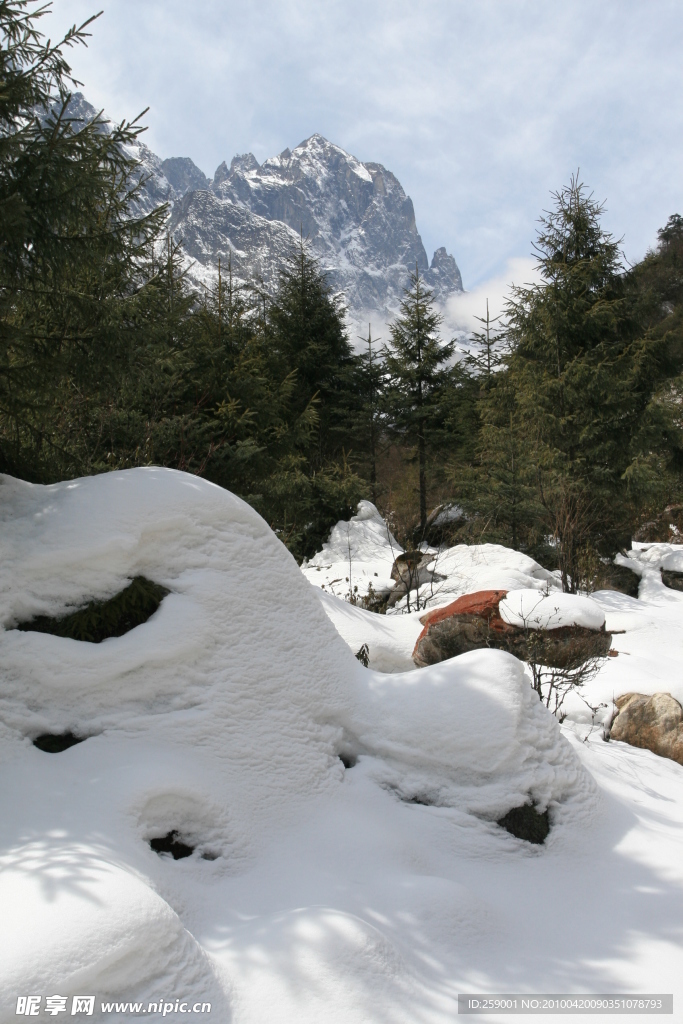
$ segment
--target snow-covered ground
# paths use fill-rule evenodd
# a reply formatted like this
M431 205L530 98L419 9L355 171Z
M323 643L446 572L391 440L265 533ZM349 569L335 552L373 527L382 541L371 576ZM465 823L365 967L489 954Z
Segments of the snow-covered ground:
M367 596L370 588L379 593L391 590L396 584L391 575L393 563L403 551L374 505L368 501L360 501L356 515L348 522L338 522L320 552L302 566L303 573L312 584L339 598L358 601ZM543 568L530 557L496 544L467 545L461 544L444 550L426 549L435 556L427 566L435 578L420 585L418 592L411 593L410 609L432 609L448 604L459 596L483 589L517 590L524 588L540 591L557 590L560 586L557 576ZM387 611L389 615L403 615L408 608L405 596Z
M43 1021L47 997L64 996L70 1020L73 995L95 995L94 1020L161 1020L165 1011L145 1011L159 1000L176 1021L182 1006L212 1005L199 1019L234 1024L446 1024L456 1017L458 992L674 993L674 1015L683 1006L683 768L651 753L602 739L578 711L561 728L534 697L522 664L502 651L478 651L426 669L410 669L410 650L421 627L417 615L376 616L311 586L288 553L253 510L220 488L174 471L142 468L43 488L4 478L0 484L0 665L0 850L0 1021L16 1020L17 997L40 995ZM604 592L595 596L620 651L591 684L596 693L667 690L680 700L683 595L665 589L647 552L633 552L643 576L639 600ZM109 598L141 574L171 591L147 623L98 645L12 628L33 615L58 615L93 598ZM459 574L447 596L452 601L468 570L490 588L542 591L551 580L529 558L498 548L454 555ZM529 799L551 812L552 828L544 846L531 846L494 824L505 812ZM89 738L57 755L42 752L30 743L38 733L69 730ZM178 861L153 853L148 841L175 829L196 851ZM372 632L383 672L364 668L353 654ZM111 1000L142 1003L140 1010L100 1010Z

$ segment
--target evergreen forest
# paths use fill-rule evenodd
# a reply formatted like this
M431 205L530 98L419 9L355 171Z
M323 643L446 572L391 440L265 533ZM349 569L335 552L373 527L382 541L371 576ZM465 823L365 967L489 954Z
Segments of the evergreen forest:
M629 545L631 536L660 517L677 521L683 463L683 218L674 214L658 232L658 244L636 265L626 265L618 242L602 227L602 208L576 176L554 194L533 241L540 274L537 284L511 289L504 315L492 322L486 309L466 351L444 337L442 320L416 269L384 341L350 339L341 295L334 295L303 237L282 266L277 290L234 280L230 263L217 265L215 286L199 291L187 282L181 244L166 235L167 208L142 216L138 201L145 182L125 147L144 130L139 120L112 126L103 115L87 123L68 116L73 82L68 51L86 42L90 21L53 45L39 32L43 13L21 0L0 0L0 472L41 483L133 467L164 466L194 473L233 491L256 508L300 561L318 550L334 522L351 516L361 497L376 503L406 547L424 542L498 542L529 553L561 572L565 590L589 586L603 561ZM464 514L439 518L438 511L456 506Z

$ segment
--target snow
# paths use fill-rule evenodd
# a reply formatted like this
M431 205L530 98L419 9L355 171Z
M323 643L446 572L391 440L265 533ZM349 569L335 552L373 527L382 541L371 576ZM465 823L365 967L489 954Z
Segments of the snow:
M605 625L605 613L597 602L588 597L565 593L555 593L545 596L535 589L521 589L510 592L499 604L499 611L502 618L508 624L522 628L539 629L553 629L570 626L579 626L594 630L600 630Z
M371 584L376 593L387 593L395 587L391 572L394 561L403 551L375 506L368 501L360 501L356 515L348 521L338 521L320 552L302 565L302 572L312 584L339 598L356 602L367 596ZM410 610L423 610L444 606L464 594L486 589L516 590L525 588L540 591L557 589L560 585L555 574L549 572L528 556L497 544L461 545L431 551L435 558L427 567L437 578L420 586L417 592L410 595ZM388 610L388 615L405 615L408 604L405 597Z
M681 766L624 744L604 742L575 718L561 727L534 697L523 665L508 654L484 649L419 671L378 672L363 668L332 623L373 636L404 667L417 615L375 616L314 588L258 514L237 498L205 481L169 470L137 469L46 487L0 478L0 649L4 683L0 692L0 904L0 1021L14 1019L17 995L94 993L101 999L207 1001L213 1008L202 1019L234 1024L409 1024L445 1024L455 1019L458 992L673 992L679 1007L683 903ZM109 598L140 573L171 590L148 623L96 645L11 628L33 614L60 614L94 597ZM605 593L594 596L608 619L632 624L620 640L649 657L659 670L663 634L680 618L682 594L657 592L651 601ZM501 813L530 799L551 810L552 828L544 847L529 846L494 824ZM544 583L534 562L496 548L457 562ZM153 853L147 841L173 828L197 848L179 862ZM59 754L45 754L30 739L47 730L71 729L90 738ZM99 1013L92 1020L161 1020L161 1013ZM680 664L680 625L667 653ZM613 684L628 658L608 659ZM378 530L371 509L361 509L360 522Z
M350 595L360 599L367 596L370 586L377 592L391 590L396 583L390 578L394 560L404 551L391 533L379 512L371 502L363 500L358 505L357 514L348 521L338 522L320 551L302 566L303 573L310 582L331 594L347 599Z

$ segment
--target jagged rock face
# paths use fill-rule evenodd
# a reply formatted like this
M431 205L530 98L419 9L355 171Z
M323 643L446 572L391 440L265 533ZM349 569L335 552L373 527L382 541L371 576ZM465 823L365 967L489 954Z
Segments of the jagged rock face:
M413 205L397 178L379 163L363 163L315 133L292 151L288 149L260 165L252 154L239 155L218 167L212 181L186 156L162 160L140 141L129 149L139 159L146 186L137 211L148 212L165 202L171 207L170 228L191 261L190 277L207 283L215 274L219 257L225 265L230 258L235 276L246 280L261 279L267 288L274 288L283 259L294 250L301 234L308 239L334 291L343 293L352 321L361 322L371 313L386 321L396 313L411 271L417 266L425 284L433 289L436 302L442 305L452 293L462 290L461 276L454 258L442 247L437 249L430 264L417 228ZM96 112L79 92L70 101L80 117L92 117Z
M430 267L416 224L413 204L393 174L377 163L365 164L316 134L291 151L287 150L259 165L252 153L233 158L229 169L223 162L216 171L213 181L214 194L226 205L212 207L212 227L193 224L196 242L188 243L182 211L174 211L174 229L183 233L189 254L204 263L206 251L218 251L217 218L223 216L225 239L230 237L229 227L235 217L227 204L232 204L270 223L287 225L293 233L307 237L328 275L333 289L343 291L351 311L396 309L411 270L416 266L440 303L450 294L463 288L456 262L443 248L436 251ZM243 236L240 249L248 254L250 249ZM254 238L259 236L263 225L259 225Z
M161 169L176 194L182 196L191 191L208 188L210 184L209 180L190 158L184 157L174 157L164 160L161 164Z
M218 266L219 258L225 270L230 258L233 274L240 280L256 279L262 281L268 291L276 286L279 267L298 241L298 235L280 221L269 221L228 200L220 198L210 190L189 192L174 205L171 221L171 226L175 236L182 241L183 250L199 263L191 277L209 282L213 268ZM206 277L200 278L202 268L207 271Z

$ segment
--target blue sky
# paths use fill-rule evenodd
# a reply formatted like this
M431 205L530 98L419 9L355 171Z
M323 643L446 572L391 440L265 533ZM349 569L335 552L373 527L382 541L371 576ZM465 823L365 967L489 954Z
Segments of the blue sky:
M489 280L503 281L511 267L526 267L539 214L576 169L598 198L606 201L605 225L623 241L627 259L640 259L670 214L683 211L683 2L677 0L363 0L107 0L87 50L73 51L73 67L89 100L115 118L133 116L148 104L146 143L161 156L189 156L208 174L236 153L252 151L259 160L293 146L317 131L361 159L379 161L395 173L414 202L418 226L429 255L442 244L457 257L466 289L485 289ZM53 13L43 24L51 36L100 9L96 0L56 0Z

